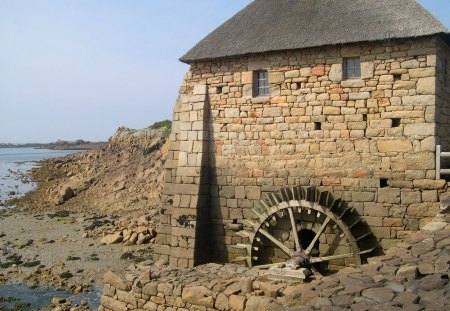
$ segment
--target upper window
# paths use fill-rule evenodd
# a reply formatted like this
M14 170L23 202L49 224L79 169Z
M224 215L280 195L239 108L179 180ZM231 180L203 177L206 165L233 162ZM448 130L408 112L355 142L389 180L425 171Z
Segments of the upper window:
M270 87L269 82L268 71L256 71L254 77L254 95L257 96L269 96L270 94Z
M360 58L358 57L354 57L350 58L344 58L344 79L360 79L361 77L361 67Z

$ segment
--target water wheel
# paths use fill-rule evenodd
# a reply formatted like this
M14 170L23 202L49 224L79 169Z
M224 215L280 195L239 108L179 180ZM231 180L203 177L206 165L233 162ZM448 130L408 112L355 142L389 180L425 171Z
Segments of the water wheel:
M363 220L342 199L334 199L331 193L311 187L282 188L279 192L268 194L265 200L261 200L259 206L252 209L255 218L242 220L245 229L237 233L248 243L237 244L236 247L245 251L245 255L237 257L235 261L245 261L249 267L258 266L263 268L294 260L301 262L304 267L313 265L323 270L331 271L347 266L359 266L367 255L375 249L367 247L371 234Z

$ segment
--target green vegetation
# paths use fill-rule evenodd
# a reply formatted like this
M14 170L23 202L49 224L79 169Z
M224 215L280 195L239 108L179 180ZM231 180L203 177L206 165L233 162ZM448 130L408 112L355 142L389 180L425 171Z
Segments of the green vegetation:
M162 120L164 121L160 121L156 122L150 126L149 125L149 129L153 129L166 128L171 128L172 122L169 120Z
M172 123L170 120L162 120L164 121L160 121L156 122L147 128L152 129L157 129L164 128L164 132L163 133L164 137L168 137L170 135Z

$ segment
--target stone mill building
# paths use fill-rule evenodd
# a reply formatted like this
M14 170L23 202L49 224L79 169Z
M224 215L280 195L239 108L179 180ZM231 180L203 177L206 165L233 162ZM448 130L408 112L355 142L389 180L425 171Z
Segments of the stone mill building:
M162 216L155 253L175 266L188 267L207 262L239 262L250 265L268 264L297 256L306 257L313 263L326 263L328 269L358 264L367 256L382 252L410 232L417 230L439 212L440 201L448 185L437 171L436 145L441 145L443 151L450 151L450 36L447 28L413 0L256 0L205 38L180 59L191 66L184 78L174 110L168 160L166 164Z

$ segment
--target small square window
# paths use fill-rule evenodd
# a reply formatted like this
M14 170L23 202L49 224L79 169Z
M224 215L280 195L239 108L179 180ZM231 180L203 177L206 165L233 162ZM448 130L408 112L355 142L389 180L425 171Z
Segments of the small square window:
M254 95L255 97L262 96L270 96L270 86L269 82L268 71L255 71L254 76Z
M360 59L359 57L355 57L353 58L344 58L344 78L347 79L360 79L361 77L361 70Z

